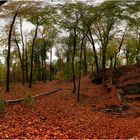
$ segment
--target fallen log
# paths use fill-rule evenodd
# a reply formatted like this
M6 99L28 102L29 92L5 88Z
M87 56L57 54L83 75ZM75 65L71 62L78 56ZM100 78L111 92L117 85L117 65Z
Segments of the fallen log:
M45 95L49 95L56 92L60 90L63 90L61 89L57 89L49 92L43 93L41 93L37 95L33 96L34 98L39 97Z
M60 90L63 90L61 89L56 89L54 90L49 92L41 93L37 95L31 96L34 98L36 98L44 95L47 96ZM5 104L10 104L17 103L21 102L25 100L25 98L20 98L22 99L9 100L5 101L4 100Z

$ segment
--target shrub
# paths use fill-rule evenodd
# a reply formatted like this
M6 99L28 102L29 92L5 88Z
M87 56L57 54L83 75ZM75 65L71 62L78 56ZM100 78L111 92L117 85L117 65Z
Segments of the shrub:
M35 100L33 96L29 95L27 95L24 97L23 104L29 106L33 106L35 104Z
M112 79L112 83L115 85L119 83L118 79L113 76Z
M60 80L62 77L61 72L57 72L55 78L56 80Z
M115 69L113 73L113 77L117 79L118 78L124 74L124 73L123 69L119 68Z
M4 100L2 99L0 99L0 113L4 111L5 109L5 105L6 105Z
M91 81L91 82L95 84L102 84L103 82L103 77L104 79L103 72L99 72L101 73L95 73L94 72L93 77Z

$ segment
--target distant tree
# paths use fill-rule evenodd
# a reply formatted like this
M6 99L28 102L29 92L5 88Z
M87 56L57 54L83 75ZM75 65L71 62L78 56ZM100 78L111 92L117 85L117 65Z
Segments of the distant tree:
M44 42L44 45L46 45L48 49L48 51L50 54L50 70L49 79L51 82L52 78L52 70L53 72L52 67L52 54L53 46L56 42L55 39L57 36L58 31L57 30L54 26L54 23L53 25L51 24L52 25L48 25L46 26L45 24L42 32L42 38ZM45 69L46 69L46 58L44 61L44 65ZM45 78L46 76L46 70L45 71ZM56 17L57 19L57 15L55 15ZM46 82L46 79L45 80Z
M9 82L10 76L10 57L11 43L11 39L13 27L17 16L18 16L20 9L23 4L24 3L17 3L18 5L13 4L12 6L11 4L11 7L14 11L13 7L14 8L17 10L13 12L13 16L12 21L10 25L10 27L8 37L8 46L7 61L7 66L6 81L6 92L9 92L9 84L10 80Z
M36 8L32 10L32 13L31 11L28 17L28 20L33 24L35 25L35 31L32 43L31 56L30 60L31 59L30 75L29 84L29 88L33 87L32 86L32 82L33 70L33 59L34 53L35 39L36 41L39 26L41 26L45 24L45 25L49 24L53 24L53 21L54 17L53 17L56 12L55 11L50 5L47 6L43 9L42 9L35 7Z
M118 2L116 1L106 1L102 3L99 8L100 8L101 12L103 9L103 11L100 17L95 21L93 26L95 34L101 44L102 52L102 69L104 77L104 83L106 87L106 82L105 78L106 72L106 56L108 43L109 41L112 37L116 31L116 27L120 21L119 17L122 12L122 10L121 10ZM109 9L111 10L108 10Z
M110 68L114 67L113 66L113 58L114 58L118 48L118 44L116 40L113 40L109 41L107 48L107 52L106 56L107 54L107 58L110 62Z
M116 58L118 58L118 54L119 54L123 45L123 41L124 42L127 29L127 25L125 28L125 30L122 36L121 37L121 38L118 45L117 51L115 52L114 61L114 68L116 69L118 59Z
M132 64L134 64L136 62L137 48L138 44L137 40L133 38L129 38L127 37L125 41L124 52L126 57L126 61L127 65Z
M71 92L75 92L76 90L76 84L75 69L74 63L75 59L76 49L77 42L76 42L78 34L77 31L78 24L81 18L81 13L80 15L81 9L80 11L81 7L81 3L75 3L77 4L71 3L67 3L63 6L62 11L62 22L61 20L62 26L63 28L68 30L69 34L70 32L73 38L73 49L72 62L72 66L73 82L73 91Z
M21 67L22 75L22 85L24 85L24 62L21 52L19 44L19 38L18 40L17 35L14 29L13 33L14 31L13 36L13 40L15 43L16 44L19 56L20 63Z

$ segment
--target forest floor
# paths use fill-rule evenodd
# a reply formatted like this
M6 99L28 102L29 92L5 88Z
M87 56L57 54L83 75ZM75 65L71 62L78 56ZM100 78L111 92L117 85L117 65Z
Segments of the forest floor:
M94 111L94 108L103 108L108 105L119 105L124 103L119 101L116 95L116 88L114 85L111 92L107 93L104 89L102 85L96 85L91 83L89 76L84 76L86 77L82 77L81 86L81 93L80 100L81 101L77 102L77 94L71 93L72 87L72 83L61 80L55 80L51 82L43 83L38 83L34 84L32 89L28 89L27 85L23 86L21 85L11 86L11 93L4 93L3 97L5 100L21 98L28 94L35 95L41 93L50 91L59 88L63 89L48 96L42 96L36 99L34 104L30 106L20 103L6 105L5 111L2 113L0 113L0 139L12 139L16 138L21 139L31 138L29 139L38 138L54 138L61 139L59 138L70 139L82 139L86 138L91 139L140 139L140 112L139 108L131 108L125 112L120 114L115 114L110 112ZM5 89L1 86L0 90L1 94ZM138 106L140 103L136 102Z

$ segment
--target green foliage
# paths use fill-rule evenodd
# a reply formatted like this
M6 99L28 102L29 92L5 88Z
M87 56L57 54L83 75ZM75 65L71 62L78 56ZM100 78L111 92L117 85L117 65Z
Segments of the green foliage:
M65 63L63 70L63 79L66 80L71 81L72 79L72 71L70 63Z
M137 40L136 40L132 38L128 38L128 40L127 38L125 42L126 46L124 49L124 51L128 60L127 59L128 63L129 64L134 64L135 63L135 59L138 52L138 45Z
M107 50L107 57L109 58L113 58L118 50L118 44L116 40L112 40L108 43Z
M58 71L55 76L55 79L58 80L62 79L62 72L60 71Z
M33 106L35 104L35 100L33 96L31 95L26 95L24 98L23 103L24 105L29 106Z
M4 100L2 99L0 99L0 113L4 112L5 108L5 104L6 105Z

